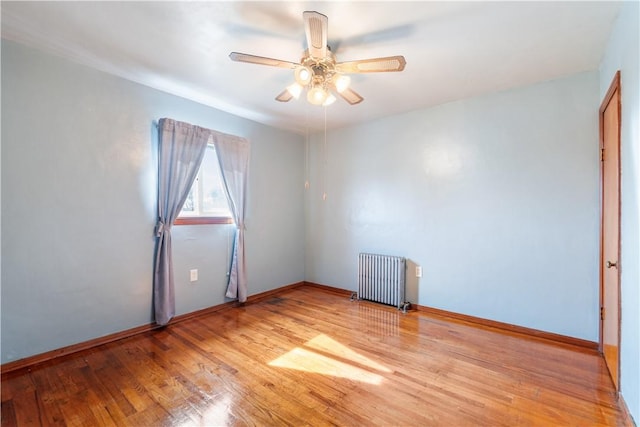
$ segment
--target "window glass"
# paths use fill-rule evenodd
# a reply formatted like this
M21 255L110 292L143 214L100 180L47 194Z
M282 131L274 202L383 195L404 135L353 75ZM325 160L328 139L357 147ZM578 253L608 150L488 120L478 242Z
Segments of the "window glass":
M215 149L213 145L209 144L206 149L205 154L200 169L178 218L182 219L208 217L230 218L230 213L224 189L218 161Z

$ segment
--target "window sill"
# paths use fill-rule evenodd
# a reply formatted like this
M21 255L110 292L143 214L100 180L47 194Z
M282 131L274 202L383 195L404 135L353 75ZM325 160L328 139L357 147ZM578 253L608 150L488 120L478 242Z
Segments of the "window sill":
M216 224L234 224L232 217L180 217L175 220L174 225L193 225Z

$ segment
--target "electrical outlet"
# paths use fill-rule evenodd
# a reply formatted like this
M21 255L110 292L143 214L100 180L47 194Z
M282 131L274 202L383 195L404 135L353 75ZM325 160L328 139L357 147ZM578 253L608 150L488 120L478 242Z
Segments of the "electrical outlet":
M420 266L416 266L416 270L415 273L416 277L420 278L421 276L422 278L422 267Z
M193 282L197 281L198 279L198 270L196 269L191 269L190 272L190 281Z

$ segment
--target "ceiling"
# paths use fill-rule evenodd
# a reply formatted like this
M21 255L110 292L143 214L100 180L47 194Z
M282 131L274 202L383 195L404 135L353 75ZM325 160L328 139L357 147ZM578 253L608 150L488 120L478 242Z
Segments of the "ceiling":
M324 108L310 105L302 98L284 104L273 99L294 80L292 70L230 61L228 54L234 51L298 62L306 46L302 12L309 9L321 12L329 17L328 40L339 61L398 55L404 55L408 64L403 72L359 74L352 76L352 88L364 97L363 103L352 106L340 99L326 109L328 128L334 128L564 76L597 68L620 6L620 2L378 2L352 1L330 2L127 2L1 2L3 37L127 79L269 125L301 133L324 127Z

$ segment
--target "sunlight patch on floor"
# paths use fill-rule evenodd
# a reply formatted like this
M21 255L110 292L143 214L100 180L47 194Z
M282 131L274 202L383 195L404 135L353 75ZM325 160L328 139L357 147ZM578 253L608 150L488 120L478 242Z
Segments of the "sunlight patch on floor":
M388 368L354 351L325 335L321 334L306 342L302 347L297 347L269 363L270 366L292 369L353 380L377 385L383 383L383 376L371 370L387 373L392 372Z
M391 373L392 371L384 366L358 353L346 346L332 339L326 335L321 334L305 343L307 347L336 355L343 359L347 359L351 361L385 373Z

